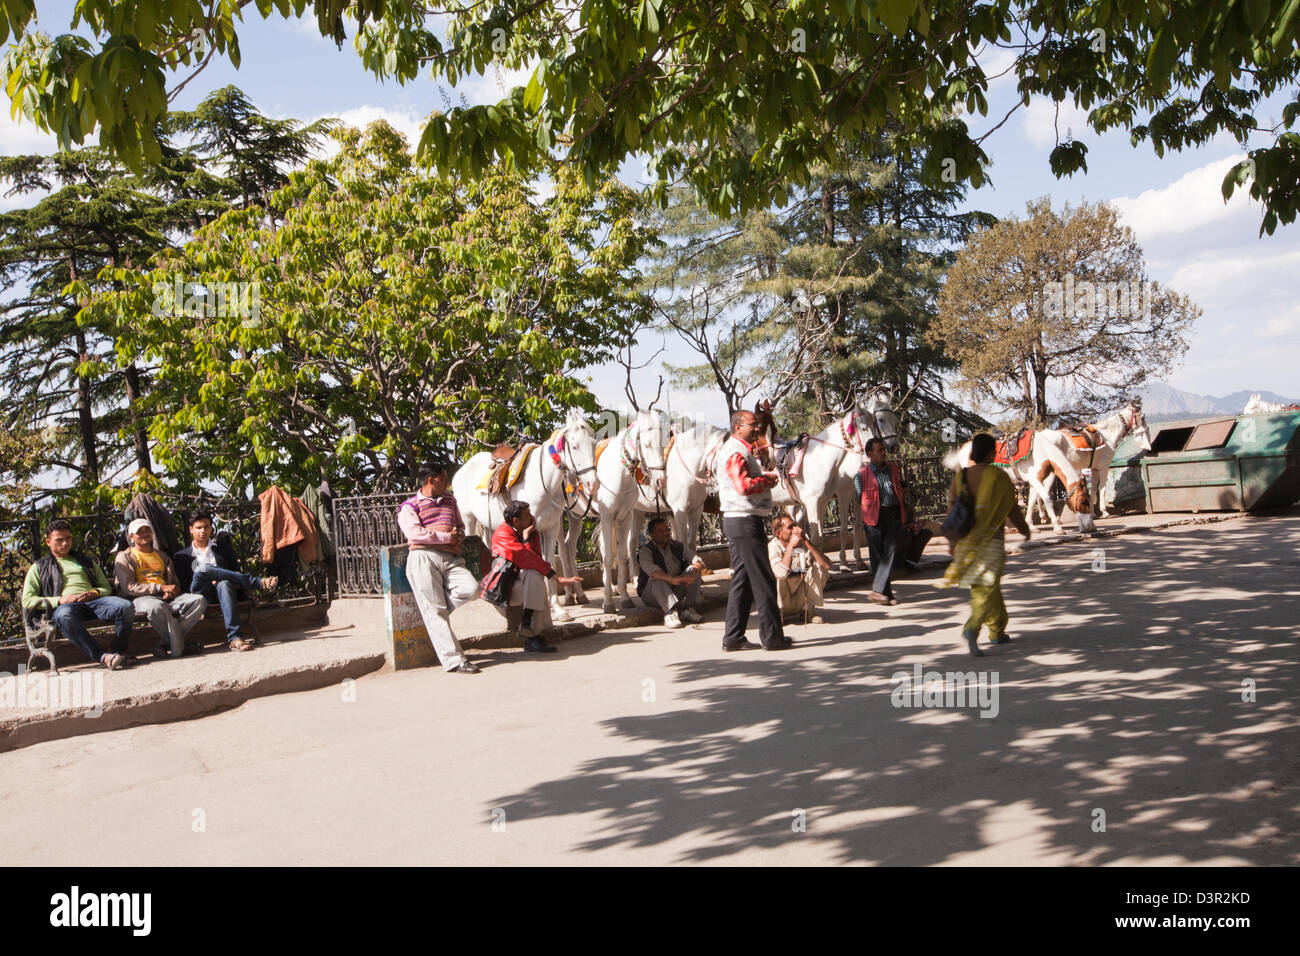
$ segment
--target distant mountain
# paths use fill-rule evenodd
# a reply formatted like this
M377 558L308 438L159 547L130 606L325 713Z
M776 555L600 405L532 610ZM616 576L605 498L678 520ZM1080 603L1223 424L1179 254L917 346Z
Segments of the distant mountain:
M1144 414L1148 421L1165 421L1182 418L1197 418L1218 415L1235 415L1241 413L1254 391L1238 391L1219 398L1183 391L1159 382L1148 382L1142 391ZM1264 390L1259 390L1260 398L1267 402L1286 404L1296 403L1297 399L1289 398Z

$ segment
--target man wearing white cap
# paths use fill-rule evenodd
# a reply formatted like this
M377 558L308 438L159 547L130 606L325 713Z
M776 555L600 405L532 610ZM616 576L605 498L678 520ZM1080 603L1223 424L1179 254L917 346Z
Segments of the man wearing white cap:
M131 522L127 531L133 547L119 553L114 563L114 579L119 593L132 600L136 611L144 614L162 639L158 649L165 656L181 657L185 649L185 637L201 618L207 606L207 599L201 594L183 593L173 563L168 556L154 547L154 531L147 519L140 518Z

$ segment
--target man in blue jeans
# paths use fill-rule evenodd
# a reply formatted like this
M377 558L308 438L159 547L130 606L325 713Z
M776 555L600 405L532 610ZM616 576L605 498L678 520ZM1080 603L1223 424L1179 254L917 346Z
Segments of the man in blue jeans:
M227 541L213 541L213 521L210 513L199 511L190 520L191 545L175 553L174 561L178 578L189 591L219 602L226 628L228 648L233 651L248 651L254 643L245 637L238 607L238 591L273 590L279 581L276 577L257 577L241 573L239 560Z
M92 659L111 669L119 669L129 663L127 651L135 614L132 602L116 596L103 571L82 553L72 549L73 537L69 522L59 519L51 522L47 530L48 554L31 566L25 580L22 601L25 609L43 608L52 612L52 621L65 636ZM114 636L108 653L86 630L85 623L96 618L114 623Z

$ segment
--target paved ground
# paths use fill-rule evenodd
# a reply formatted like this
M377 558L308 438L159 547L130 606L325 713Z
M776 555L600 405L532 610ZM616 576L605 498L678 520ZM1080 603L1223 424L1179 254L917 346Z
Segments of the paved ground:
M1300 680L1300 515L1165 530L1032 550L1011 558L1007 587L1015 642L972 662L959 640L963 596L914 578L900 585L901 606L886 610L862 602L863 590L832 592L825 627L791 629L801 644L789 653L722 654L718 620L680 631L633 627L564 643L562 653L541 659L503 650L481 652L485 672L468 678L427 670L370 675L348 685L258 699L216 716L48 742L0 755L0 864L586 863L1183 864L1300 862ZM974 669L998 677L998 716L981 719L976 708L895 708L893 675L917 666L942 672ZM1253 682L1254 701L1242 700L1245 681Z

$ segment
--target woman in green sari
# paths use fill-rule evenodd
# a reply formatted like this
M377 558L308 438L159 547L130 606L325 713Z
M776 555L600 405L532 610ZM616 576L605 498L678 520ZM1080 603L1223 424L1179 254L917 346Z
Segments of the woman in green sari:
M1017 501L1013 482L1003 470L992 464L996 445L992 435L978 434L972 440L970 458L973 464L956 475L949 493L949 508L967 487L975 500L975 520L971 531L955 542L952 560L939 587L959 586L971 588L971 613L962 631L972 656L984 656L977 643L981 628L987 625L990 644L1001 644L1011 641L1005 632L1008 616L1001 589L1001 578L1005 563L1004 526L1009 520L1027 541L1031 532Z

